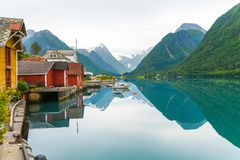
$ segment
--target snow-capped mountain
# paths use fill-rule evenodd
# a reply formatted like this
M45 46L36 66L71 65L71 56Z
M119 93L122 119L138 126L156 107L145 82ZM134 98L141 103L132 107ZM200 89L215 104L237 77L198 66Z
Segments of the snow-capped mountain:
M123 56L119 56L119 62L125 66L126 66L131 69L131 71L135 69L140 63L150 52L153 48L154 47L150 47L150 48L141 52L140 53L131 55L131 57Z
M88 50L90 53L94 51L96 53L108 64L116 70L121 74L125 73L130 71L130 69L126 66L120 63L112 54L109 50L104 44L101 44L93 48L88 49Z

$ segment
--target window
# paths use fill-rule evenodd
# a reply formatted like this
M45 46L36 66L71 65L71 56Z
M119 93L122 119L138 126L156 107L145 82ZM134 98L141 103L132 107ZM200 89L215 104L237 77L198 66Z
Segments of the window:
M6 66L11 66L11 49L7 47L6 46L5 52L5 56Z
M6 70L6 87L11 87L11 49L7 47L5 49L5 56Z

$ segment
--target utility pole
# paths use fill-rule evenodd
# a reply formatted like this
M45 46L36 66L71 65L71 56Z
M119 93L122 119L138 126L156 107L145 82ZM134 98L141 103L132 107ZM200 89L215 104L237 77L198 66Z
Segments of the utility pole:
M76 49L75 47L76 51L77 51L77 42L78 44L77 39L76 37L76 47L75 45Z

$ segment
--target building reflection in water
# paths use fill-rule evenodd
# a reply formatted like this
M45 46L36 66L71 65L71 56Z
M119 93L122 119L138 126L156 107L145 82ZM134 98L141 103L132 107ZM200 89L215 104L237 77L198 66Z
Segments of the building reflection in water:
M39 104L32 104L28 105L28 113L29 117L30 125L29 124L30 129L43 128L54 128L69 127L69 120L72 119L82 119L84 116L84 112L83 97L82 95L78 95L73 97L72 97L64 101L56 102L50 102Z

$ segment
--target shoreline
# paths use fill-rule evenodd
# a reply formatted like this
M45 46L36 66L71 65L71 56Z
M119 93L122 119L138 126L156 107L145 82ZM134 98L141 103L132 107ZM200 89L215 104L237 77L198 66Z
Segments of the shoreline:
M13 113L11 113L13 116L12 125L10 129L4 134L4 140L2 145L0 146L1 154L0 160L12 160L10 159L19 160L34 160L34 157L32 153L31 149L27 143L27 141L22 138L22 132L25 116L26 103L27 102L23 101L15 104L16 109L15 110Z

